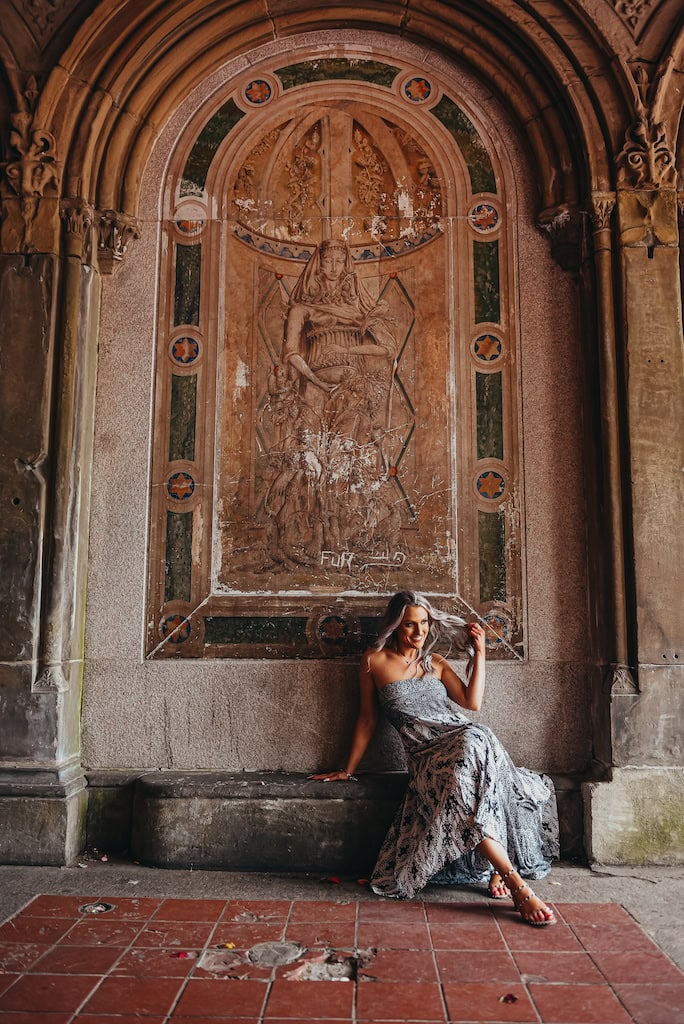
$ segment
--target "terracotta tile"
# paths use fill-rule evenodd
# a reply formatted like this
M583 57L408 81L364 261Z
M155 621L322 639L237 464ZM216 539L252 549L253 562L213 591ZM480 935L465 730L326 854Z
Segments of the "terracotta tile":
M290 941L296 941L305 946L327 946L331 948L348 948L354 946L356 929L354 923L346 923L324 922L317 924L305 922L296 922L289 925L286 932L286 938Z
M222 921L237 921L243 923L249 923L249 917L253 922L275 920L288 917L292 904L290 900L229 900L225 908Z
M383 922L370 921L359 923L358 928L358 943L360 948L366 948L371 947L397 949L430 949L430 938L426 924L417 923Z
M260 1016L240 1017L233 1017L229 1018L212 1016L178 1016L174 1014L171 1019L170 1024L223 1024L224 1021L227 1024L260 1024ZM127 1024L126 1018L118 1018L119 1024ZM87 1022L82 1022L80 1017L73 1024L87 1024ZM314 1021L307 1021L306 1024L318 1024ZM145 1018L144 1024L147 1024L150 1018ZM143 1024L138 1020L134 1024ZM118 1024L112 1019L111 1024ZM110 1024L107 1020L102 1024ZM286 1024L292 1024L291 1020Z
M525 983L588 983L601 984L604 980L589 955L583 952L549 952L543 951L533 952L515 951L514 958Z
M520 974L509 952L489 951L469 951L464 955L463 951L451 950L441 950L436 953L438 968L442 982L495 982L520 983Z
M574 925L573 929L579 940L586 950L593 953L595 951L624 952L628 951L657 952L659 947L634 923L621 925Z
M180 957L179 953L187 951L169 948L163 949L155 948L135 947L126 951L111 972L111 976L168 977L185 977L198 963L198 954L195 950L185 957Z
M183 983L183 979L173 978L107 977L83 1008L83 1013L110 1013L114 1007L121 1014L168 1014Z
M434 949L505 950L505 942L495 922L490 919L472 925L432 924L429 929Z
M376 979L382 982L391 981L416 982L434 982L438 980L432 952L427 950L386 950L380 950L367 965L359 970L359 980L368 979Z
M512 950L581 952L582 948L573 930L559 919L553 924L545 926L534 926L527 923L516 912L512 912L511 917L496 916L507 944Z
M65 945L89 945L128 946L137 935L140 930L141 925L137 923L120 922L115 920L109 921L105 919L96 918L79 921L73 928L60 942Z
M545 1024L631 1024L631 1019L610 988L606 985L529 984L528 988L534 1002Z
M485 1022L491 1021L504 1022L538 1022L538 1017L523 986L519 984L494 982L490 983L448 983L443 985L450 1022L472 1021ZM510 994L516 996L516 1003L501 1003L501 997Z
M50 949L50 945L41 945L33 943L13 943L1 942L0 947L0 973L7 972L16 972L21 973Z
M163 898L143 897L139 898L129 897L103 896L101 902L112 904L114 909L104 915L108 920L115 919L137 921L144 921L151 917L156 912L163 902Z
M19 974L6 973L4 974L0 974L0 996L15 983L21 975Z
M407 902L402 900L380 899L378 901L360 902L358 913L359 921L397 921L416 923L421 923L425 921L425 909L423 903Z
M216 922L222 914L226 907L226 900L204 899L166 899L160 906L154 917L155 924L159 921L179 921Z
M29 968L31 973L48 974L64 974L101 975L106 974L121 954L122 950L118 947L98 946L76 946L60 945L50 950Z
M24 975L17 980L13 986L0 996L0 1010L36 1011L57 1012L75 1011L99 983L99 978L92 976L69 975L67 982L63 976L53 975Z
M274 1017L295 1018L298 1022L304 1019L320 1017L351 1019L354 993L354 984L332 981L298 981L276 980L272 985L266 1006L265 1020L269 1021Z
M229 980L198 979L193 978L187 983L174 1013L179 1016L195 1017L200 1016L242 1017L251 1015L259 1017L269 988L266 983L254 980L236 981ZM175 1024L177 1019L174 1014L173 1020Z
M684 984L684 974L661 952L642 951L610 952L597 950L592 952L591 957L598 968L609 982L631 984L643 983L648 985L661 983Z
M617 925L626 924L634 924L633 919L623 907L615 903L600 904L592 903L554 903L555 908L565 922L572 925L613 924Z
M136 936L133 944L137 947L178 947L184 949L202 949L212 934L214 923L174 922L155 921L149 924Z
M41 917L45 918L56 917L80 918L79 908L87 903L97 901L94 897L56 895L38 895L27 906L22 909L19 916Z
M443 1022L446 1018L439 984L400 982L379 982L359 983L357 994L357 1016L359 1020L376 1021L391 1018L403 1021L432 1021Z
M73 1014L69 1012L65 1013L53 1012L3 1012L1 1019L3 1024L67 1024L71 1021ZM146 1020L145 1024L149 1024Z
M356 919L357 902L340 903L321 901L297 901L293 907L289 923L310 922L315 923L326 922L353 923Z
M74 924L73 920L65 919L52 919L27 916L13 919L0 927L0 942L3 946L7 943L38 944L45 946L52 945L65 935Z
M684 984L635 984L637 985L622 984L614 986L615 992L629 1012L636 1024L684 1024Z
M99 1014L81 1013L73 1020L72 1024L141 1024L141 1018L137 1016L131 1015L126 1016L113 1014ZM165 1016L152 1016L144 1015L144 1024L163 1024ZM196 1020L194 1024L199 1024ZM236 1022L231 1022L231 1024L236 1024Z
M265 942L278 941L283 938L285 927L285 922L281 920L276 922L266 922L254 924L238 924L229 922L218 925L211 939L210 947L224 946L228 943L234 943L234 948L247 949L254 945Z
M256 980L267 981L272 978L274 971L272 967L250 963L245 950L210 949L202 952L196 964L193 974L193 978L209 978L217 980Z
M459 903L449 904L425 903L425 909L428 920L431 924L457 924L474 925L483 922L491 922L493 919L490 905L483 903Z

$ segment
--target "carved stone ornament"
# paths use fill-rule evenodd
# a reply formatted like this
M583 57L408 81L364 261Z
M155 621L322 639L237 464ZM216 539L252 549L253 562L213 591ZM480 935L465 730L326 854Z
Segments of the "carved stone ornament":
M612 193L607 193L603 194L595 193L592 197L592 204L591 215L592 225L595 231L610 229L613 212L616 204L616 196Z
M65 239L65 247L68 255L84 256L89 248L90 232L93 224L94 214L93 208L83 198L69 198L60 201L60 213L62 220Z
M44 666L31 687L32 692L37 693L59 693L66 692L69 688L62 666L58 664Z
M628 665L614 664L609 667L609 673L610 691L612 695L632 695L639 693L638 687L631 669Z
M617 158L617 163L620 170L620 183L634 188L656 190L662 185L674 185L675 165L674 156L668 144L664 124L655 122L642 111L637 120L626 132L625 143Z
M40 201L47 191L57 192L59 188L59 176L54 137L51 133L35 125L33 113L28 110L10 115L11 127L9 135L9 148L17 157L2 165L4 192L5 196L17 195L20 200L20 211L23 224L22 251L32 250L32 232Z
M101 273L111 274L116 265L122 261L124 257L130 242L140 236L141 224L138 220L128 215L111 210L98 212L96 216L98 228L98 262Z
M583 228L581 212L566 204L546 209L539 215L537 223L540 230L550 239L553 257L564 270L577 270L581 264L583 247Z
M658 5L659 0L613 0L613 2L616 12L628 28L633 37L635 37L646 20L654 7Z

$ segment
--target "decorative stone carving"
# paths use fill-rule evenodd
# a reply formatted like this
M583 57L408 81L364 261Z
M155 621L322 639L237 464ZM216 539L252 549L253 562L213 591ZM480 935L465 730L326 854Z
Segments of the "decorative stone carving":
M653 8L658 5L659 0L613 0L613 2L616 12L628 28L633 37L636 37L645 21L649 16Z
M69 688L68 684L61 665L53 665L44 667L35 680L31 688L32 692L37 693L59 693L66 692Z
M2 165L2 186L3 199L18 197L21 222L21 239L18 248L25 253L34 250L33 231L41 199L48 193L57 194L59 186L59 172L53 134L37 125L34 120L33 108L38 94L35 77L31 76L28 80L24 92L27 108L10 115L11 129L9 135L10 160Z
M539 215L537 223L540 230L550 239L553 257L564 270L576 271L581 263L584 237L583 224L583 217L581 212L565 203L557 207L546 209Z
M81 198L74 197L62 200L60 204L60 212L62 219L66 253L81 258L88 255L90 248L90 235L94 217L93 207Z
M632 670L629 666L621 664L616 664L609 667L609 678L611 695L631 695L638 694L639 690L633 674Z
M674 184L675 170L674 155L668 144L665 125L661 122L657 122L641 108L638 118L625 134L625 145L617 157L620 184L643 190L655 190L661 186Z
M592 204L591 215L592 225L595 231L606 230L610 228L613 213L616 203L616 199L614 193L594 193L592 197Z
M96 217L98 230L98 264L101 272L107 274L112 273L116 265L122 261L130 242L140 236L141 224L138 220L128 215L111 210L107 210L98 213Z

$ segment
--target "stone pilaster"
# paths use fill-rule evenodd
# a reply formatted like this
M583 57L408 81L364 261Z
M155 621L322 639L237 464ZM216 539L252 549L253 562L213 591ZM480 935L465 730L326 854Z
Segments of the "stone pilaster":
M630 485L628 500L630 530L626 538L627 572L632 584L633 659L638 686L618 680L611 693L613 781L586 786L587 848L592 858L609 863L670 863L683 861L681 799L684 775L684 746L681 735L684 701L682 665L681 580L684 573L684 536L681 530L682 487L681 468L684 447L682 321L674 159L664 127L642 108L618 156L617 245L622 301L623 362L621 372L628 440L623 462Z

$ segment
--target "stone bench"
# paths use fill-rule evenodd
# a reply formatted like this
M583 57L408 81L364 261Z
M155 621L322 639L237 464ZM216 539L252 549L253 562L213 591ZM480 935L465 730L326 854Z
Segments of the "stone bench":
M133 774L129 772L89 772L88 845L104 852L126 852L143 864L160 867L251 871L344 873L366 875L371 869L384 836L405 790L407 775L403 772L361 774L356 782L316 782L299 773L272 772L162 771ZM579 777L554 776L561 827L561 856L573 859L582 857L582 809Z

